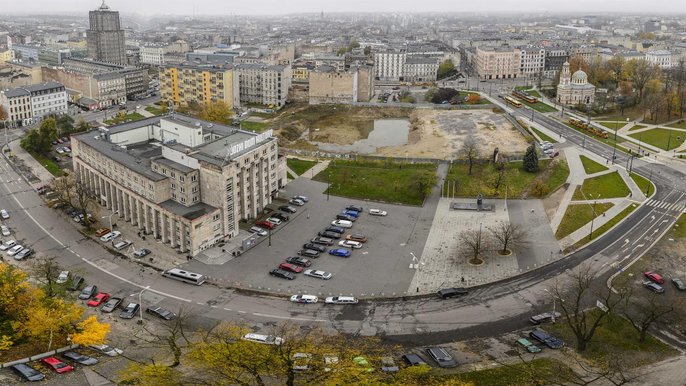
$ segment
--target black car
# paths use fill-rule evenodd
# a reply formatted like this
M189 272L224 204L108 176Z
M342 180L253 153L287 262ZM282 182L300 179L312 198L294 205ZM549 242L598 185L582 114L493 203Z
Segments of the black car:
M321 253L326 252L326 247L319 245L318 245L311 243L307 243L303 245L304 250L305 249L309 249L314 250L321 252Z
M140 308L140 305L136 303L129 303L126 307L120 314L120 318L127 319L132 319L138 312Z
M289 220L290 218L289 216L284 214L285 213L277 212L273 214L272 213L272 217L276 218L284 222Z
M468 294L468 290L464 288L455 287L453 288L447 288L439 290L437 293L441 298L445 299L453 297L457 297L466 295Z
M69 351L62 353L63 357L69 360L83 365L88 365L86 366L97 364L98 360L94 358L84 355L74 351Z
M83 300L87 300L91 298L94 294L96 294L98 289L96 285L87 285L81 292L78 297L79 299Z
M405 354L401 357L405 362L407 364L410 366L428 365L426 363L420 356L416 354L411 353L409 354Z
M67 289L70 291L74 291L79 290L84 283L85 281L83 277L79 276L73 276Z
M146 308L146 313L149 313L163 319L167 320L171 320L175 318L176 316L174 313L161 307L153 306L151 306Z
M291 280L295 279L295 275L293 273L280 269L274 269L270 271L270 275L286 279Z
M548 347L554 349L558 349L564 347L564 343L560 340L554 337L543 330L537 329L538 330L531 331L529 335L531 338L544 344Z
M44 379L45 375L33 368L25 364L17 364L10 367L17 373L27 381L39 381Z
M318 232L318 236L335 239L340 239L341 235L340 233L327 231L321 231L323 232Z
M346 207L346 210L350 210L358 212L363 212L363 207L360 206L350 205Z
M312 258L318 258L320 253L319 251L308 249L304 249L299 251L298 250L298 255L299 255Z
M143 248L143 249L136 251L133 253L134 257L141 258L151 253L152 252L148 249Z
M328 226L325 230L325 231L330 232L341 234L345 233L345 229L340 227L334 226Z
M303 257L297 256L293 256L285 259L286 262L299 266L304 267L309 267L311 266L311 262L310 260Z
M447 350L443 348L439 347L431 347L426 349L426 353L441 367L445 368L457 366L457 363Z
M329 238L319 236L312 238L311 242L316 244L325 245L329 246L334 244L334 240Z
M336 216L337 221L338 220L345 220L353 222L357 221L356 220L354 217L343 213L341 213Z
M289 213L296 213L297 211L297 209L291 206L287 205L283 205L278 207L279 210Z

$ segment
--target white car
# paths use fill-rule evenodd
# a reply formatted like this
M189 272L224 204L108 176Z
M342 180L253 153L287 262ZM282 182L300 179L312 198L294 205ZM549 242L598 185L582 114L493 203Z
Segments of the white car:
M292 295L290 299L291 302L307 304L313 303L317 303L318 299L318 297L313 295Z
M16 260L21 260L26 257L32 254L32 250L28 248L23 248L20 252L15 255L14 258Z
M9 241L5 241L1 246L0 244L0 249L1 251L5 251L13 247L17 244L15 240L7 240Z
M335 220L331 222L331 225L343 228L352 228L352 222L347 220Z
M121 232L117 231L112 231L100 237L100 240L103 242L107 242L111 241L115 239L121 235Z
M65 283L68 281L69 277L69 271L61 271L56 281L56 283L61 284Z
M57 147L59 148L56 148L56 152L59 154L64 154L64 150L60 147Z
M249 333L245 335L244 334L243 339L257 343L272 345L281 345L283 342L283 338L270 335L259 334L253 333Z
M334 354L325 354L324 357L324 361L326 366L324 369L325 372L328 372L332 371L332 367L336 366L339 362L339 357Z
M292 367L294 371L309 371L309 364L312 358L312 354L306 353L295 353L292 358L293 360L293 367Z
M358 249L362 248L362 244L359 242L351 240L343 240L339 241L338 245L343 247L348 248Z
M354 297L348 296L337 296L335 297L328 297L325 299L325 303L330 304L357 304L359 300Z
M15 245L15 246L8 250L7 252L8 256L13 256L20 252L24 247L21 245Z
M332 275L332 273L324 271L318 270L308 269L303 272L304 275L313 277L325 280L331 279Z
M124 352L120 349L111 347L111 346L102 344L104 345L91 345L88 347L96 351L109 356L116 356L121 354Z
M3 236L10 236L11 233L8 227L4 225L2 225L1 227L0 225L0 230Z
M268 234L268 232L262 228L256 226L252 226L249 231L252 233L258 234L260 236L267 236Z
M1 210L0 211L0 217L2 217L2 219L9 219L10 217L8 211L4 209L3 209Z
M303 200L295 199L291 199L287 202L293 205L301 206L305 205L305 202L301 201Z
M387 214L387 212L379 209L370 209L369 211L370 215L379 216L386 216Z
M295 195L297 196L293 196L292 199L299 200L306 203L307 201L308 203L309 199L307 196L299 195Z
M113 248L116 250L121 250L131 245L131 242L127 240L123 241L120 241L116 243L113 243Z
M266 220L266 221L270 222L276 225L279 225L283 222L279 219L274 217L271 217Z

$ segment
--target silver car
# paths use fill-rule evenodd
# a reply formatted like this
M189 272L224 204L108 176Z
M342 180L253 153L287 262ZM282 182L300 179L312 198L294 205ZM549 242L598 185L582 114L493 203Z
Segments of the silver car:
M318 270L308 269L303 272L304 275L313 277L325 280L328 280L332 278L332 273L324 271Z

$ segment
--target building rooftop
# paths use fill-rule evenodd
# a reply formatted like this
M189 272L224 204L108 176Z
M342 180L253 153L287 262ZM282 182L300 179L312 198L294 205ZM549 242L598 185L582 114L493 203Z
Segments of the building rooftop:
M185 206L171 199L170 199L159 204L160 206L189 220L193 220L215 211L216 208L207 204L201 202L188 207Z

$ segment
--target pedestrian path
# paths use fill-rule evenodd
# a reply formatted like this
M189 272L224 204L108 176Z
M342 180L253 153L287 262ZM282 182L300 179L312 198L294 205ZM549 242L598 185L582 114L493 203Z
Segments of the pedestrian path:
M575 147L568 147L563 150L563 152L567 161L570 173L566 182L568 186L555 214L551 220L551 226L554 232L556 232L568 207L572 200L573 195L577 187L578 186L582 185L586 175L584 168L579 156L579 149Z
M613 199L602 200L602 202L613 202L615 205L601 215L590 221L569 235L560 240L560 244L562 249L569 247L586 238L590 241L591 230L597 230L623 211L631 205L639 205L623 198ZM588 201L584 201L590 205L591 205Z
M48 185L53 181L54 177L49 171L20 146L20 140L18 139L9 143L10 154L20 159L26 167L30 169L32 174L41 181L39 185Z
M321 161L314 165L311 169L307 170L304 174L300 175L300 177L311 179L319 173L324 170L329 166L330 160L323 160L325 161ZM296 176L298 174L292 173Z

